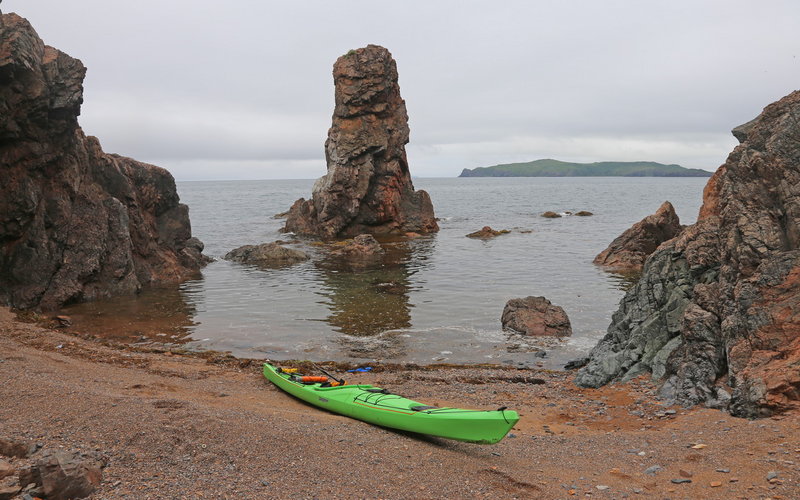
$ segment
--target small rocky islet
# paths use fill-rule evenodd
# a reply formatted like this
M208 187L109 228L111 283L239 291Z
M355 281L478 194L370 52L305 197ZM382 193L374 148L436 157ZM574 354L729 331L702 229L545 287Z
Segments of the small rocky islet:
M795 443L785 436L797 431L799 302L800 186L800 91L766 107L758 118L732 131L740 143L708 182L698 222L683 228L669 202L617 238L594 262L610 268L642 268L642 276L623 298L607 332L575 375L564 372L534 379L509 376L497 368L465 368L469 374L418 375L410 368L385 371L384 379L409 389L415 379L448 388L429 397L468 398L485 405L507 400L535 410L499 450L481 460L467 459L458 445L435 451L442 461L484 478L495 493L512 496L617 492L675 492L669 488L728 487L733 494L742 495L741 477L783 496L796 492ZM4 426L0 440L0 495L69 498L143 486L145 476L168 488L157 476L196 475L188 465L157 450L177 450L189 460L206 460L213 490L228 480L242 488L235 470L234 450L250 449L253 416L271 424L267 437L288 433L270 444L283 451L286 440L301 457L312 456L301 440L320 425L341 427L340 421L312 415L319 423L298 425L252 400L266 391L246 369L253 361L165 352L138 352L133 347L108 346L14 321L9 310L2 308L0 370L9 378L0 395L16 404L0 407ZM135 293L145 286L176 283L197 273L208 261L201 242L192 237L187 207L179 202L172 176L164 169L101 151L98 139L85 136L78 125L85 69L79 61L43 43L25 19L4 13L0 27L0 101L8 111L0 121L0 156L7 171L0 206L0 301L20 309L48 310L69 302ZM413 189L404 147L408 140L407 114L398 89L396 64L386 49L372 45L344 54L334 65L336 106L325 148L329 172L316 183L310 200L299 199L286 214L286 231L324 246L327 258L366 260L382 254L380 238L435 233L438 229L429 195ZM565 482L558 486L530 477L530 453L559 462L557 437L570 440L590 457L596 447L583 431L619 453L621 466L598 470L596 457L587 463L604 482L570 476L544 465L536 472ZM500 320L509 331L565 338L572 329L564 311L542 296L510 300ZM303 251L275 242L234 249L226 258L270 266L301 262ZM408 456L424 454L429 445L361 426L357 435L347 426L341 434L358 441L365 432L387 445L408 450ZM624 449L634 439L632 418L637 431L660 443L667 428L674 434L657 450L633 449L657 464L626 458ZM753 454L764 454L764 464L736 463L725 439L734 426ZM231 395L210 391L206 379L237 392L225 410L242 428L221 430L218 403ZM738 417L774 417L775 439L765 444L766 424L730 423L722 413L702 407L723 409ZM218 434L162 432L177 415L190 428L217 430ZM39 366L62 365L60 378L19 369L29 359ZM93 416L105 431L98 434L84 424L87 400L105 409ZM738 478L726 479L731 467L706 468L703 461L712 448L715 462L733 461ZM254 487L271 488L283 475L253 467L264 477ZM294 484L275 491L320 495L306 485ZM548 444L549 452L514 438L523 435ZM105 387L103 394L88 389L87 376ZM194 487L175 477L172 492ZM101 443L110 450L107 457L89 453ZM658 427L658 421L673 419L685 427ZM267 395L273 405L292 405L283 398ZM30 448L30 435L51 445ZM447 477L421 479L422 485L447 481ZM152 438L136 425L148 421ZM231 456L227 465L217 462L218 456ZM128 449L148 458L144 465ZM355 494L357 486L343 485L343 490ZM504 232L485 227L486 236ZM550 404L560 412L548 419ZM315 446L313 456L330 453ZM321 469L318 477L335 477ZM385 468L370 462L365 469ZM690 409L663 408L677 404Z

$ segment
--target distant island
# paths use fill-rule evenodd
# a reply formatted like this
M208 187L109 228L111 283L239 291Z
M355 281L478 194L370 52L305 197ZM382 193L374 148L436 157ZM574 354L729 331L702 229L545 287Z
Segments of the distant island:
M505 164L463 170L458 177L563 177L604 176L647 177L710 177L712 172L700 169L688 169L675 164L666 165L655 162L611 162L577 163L566 162L550 159L542 159L529 162Z

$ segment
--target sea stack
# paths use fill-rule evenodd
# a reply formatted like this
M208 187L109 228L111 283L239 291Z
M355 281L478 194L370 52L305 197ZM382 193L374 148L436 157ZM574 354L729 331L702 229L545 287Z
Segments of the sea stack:
M53 309L67 303L135 292L145 285L179 281L193 274L205 263L200 240L192 238L187 206L180 204L172 174L161 168L103 152L97 139L85 136L77 121L83 99L83 80L87 70L80 61L44 44L27 20L13 14L3 14L0 29L0 161L3 176L0 185L0 304L21 308Z
M740 143L706 185L698 221L675 238L661 245L646 261L640 281L625 295L604 339L591 351L589 363L577 374L578 385L596 387L612 381L624 381L648 372L661 383L661 396L685 405L703 404L728 409L735 415L749 417L765 416L800 406L800 90L766 107L758 118L732 131Z
M325 147L328 173L315 182L311 200L300 199L295 202L288 213L284 230L298 234L323 238L351 237L367 233L377 235L385 234L426 233L438 231L430 198L426 191L414 191L404 146L409 142L408 118L404 101L400 95L396 63L387 49L373 44L342 55L334 64L335 108Z

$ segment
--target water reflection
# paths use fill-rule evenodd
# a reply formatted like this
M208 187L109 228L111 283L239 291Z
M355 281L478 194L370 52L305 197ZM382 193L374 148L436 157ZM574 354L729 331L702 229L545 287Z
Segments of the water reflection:
M414 274L429 265L429 257L435 243L435 236L413 240L387 241L381 242L386 253L378 259L369 260L323 259L316 263L322 279L322 288L318 293L325 298L324 303L330 312L325 321L335 331L343 335L336 340L348 357L376 359L398 359L408 355L410 335L407 330L412 327L411 310L414 306L410 298L411 294L424 286L424 281Z
M58 313L70 316L73 326L69 329L74 332L87 333L122 342L145 342L152 341L165 344L182 344L191 340L189 336L198 324L195 320L196 308L187 302L179 288L173 286L147 288L134 297L124 295L96 301L71 305L64 308Z
M412 270L409 265L412 254L411 246L406 242L390 242L383 245L387 253L372 260L356 259L322 259L316 265L321 272L322 288L318 293L327 299L323 302L329 307L330 313L325 321L337 332L359 337L372 337L390 330L406 329L411 326L410 302L409 293L411 289L410 276L417 270Z

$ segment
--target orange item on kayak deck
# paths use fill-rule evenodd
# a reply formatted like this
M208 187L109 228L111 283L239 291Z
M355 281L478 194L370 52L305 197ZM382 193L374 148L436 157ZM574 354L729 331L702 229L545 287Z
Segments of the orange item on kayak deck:
M301 376L303 377L299 377L299 381L303 383L322 383L327 382L328 378L323 376Z

